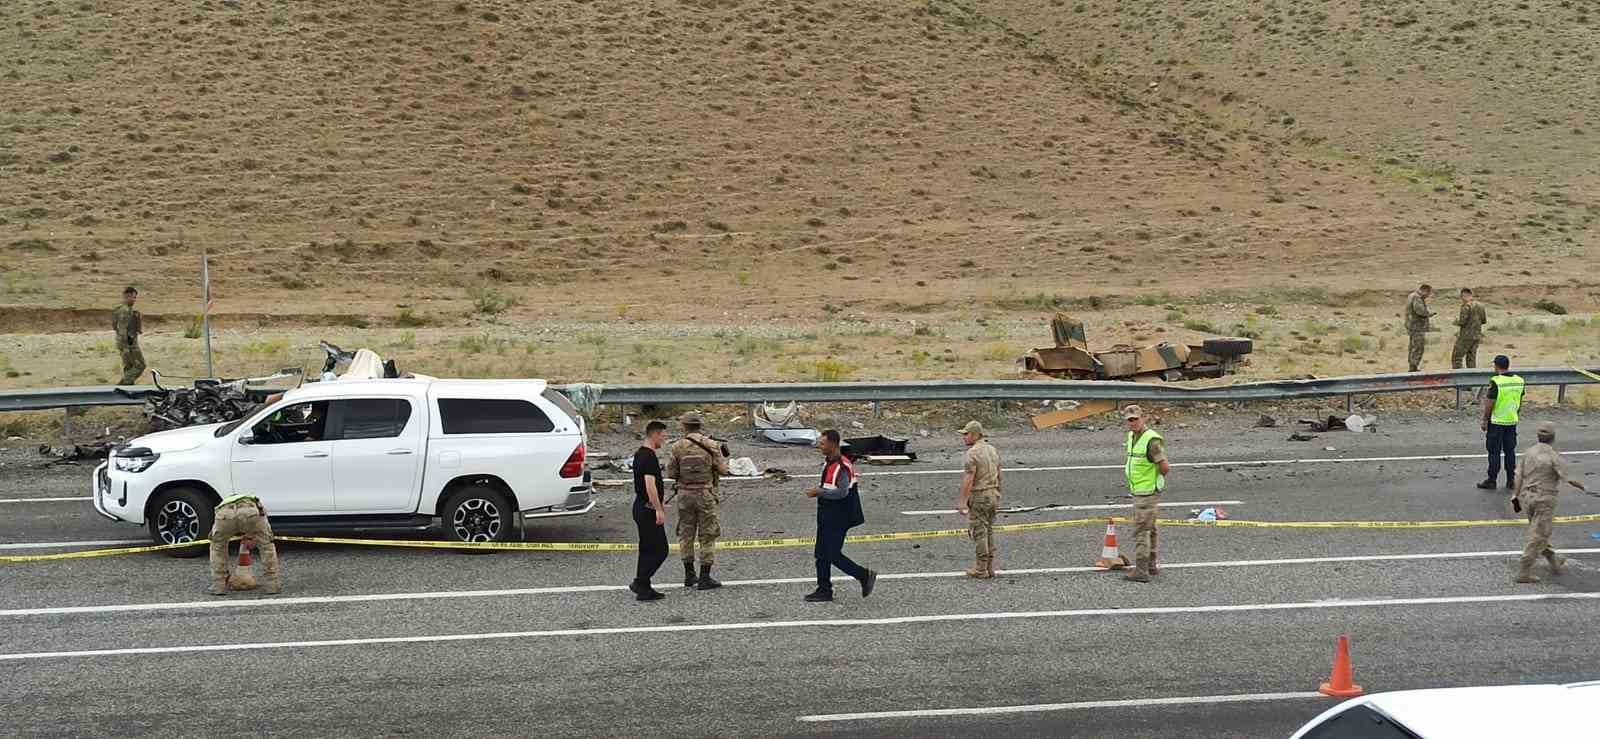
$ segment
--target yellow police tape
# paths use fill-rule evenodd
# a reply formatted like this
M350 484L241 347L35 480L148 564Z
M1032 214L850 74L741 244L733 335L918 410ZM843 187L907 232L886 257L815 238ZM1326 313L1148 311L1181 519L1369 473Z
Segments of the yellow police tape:
M319 544L488 551L589 552L628 552L637 550L637 544L602 542L584 543L562 542L527 542L467 543L444 541L364 539L323 537L276 536L275 541ZM1314 521L1292 522L1237 520L1203 521L1192 519L1160 519L1158 525L1209 528L1364 529L1436 529L1526 525L1523 519L1411 521ZM172 550L208 545L210 540L201 540L194 543L96 550L40 555L0 556L0 564L91 558ZM968 529L955 529L851 535L845 541L858 544L906 541L967 536ZM1101 524L1106 522L1129 523L1126 517L1058 520L993 526L995 533L1016 533ZM811 546L815 540L810 537L718 541L716 547L722 550L754 550ZM1553 517L1553 524L1600 522L1600 513Z

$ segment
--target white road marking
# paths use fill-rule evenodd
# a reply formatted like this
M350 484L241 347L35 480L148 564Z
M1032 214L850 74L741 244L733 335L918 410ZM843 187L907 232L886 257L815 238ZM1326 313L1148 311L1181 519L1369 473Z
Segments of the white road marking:
M299 605L437 600L624 591L627 587L616 585L584 585L490 590L413 592L336 596L307 596L217 600L89 606L74 606L0 610L0 617L15 617L157 611L255 608ZM1167 570L1270 566L1356 562L1464 559L1520 556L1521 550L1387 555L1356 555L1310 558L1225 561L1163 564ZM1092 566L1010 569L996 571L999 576L1040 575L1105 572ZM814 577L795 577L752 580L723 580L724 586L749 586L807 584L814 582ZM880 580L902 580L956 578L965 577L964 571L951 572L881 573ZM1600 548L1560 549L1563 554L1583 554L1600 553ZM665 590L683 587L676 584L658 584L658 588Z
M0 504L11 503L30 503L53 502L66 502L89 501L93 498L85 495L81 497L42 497L28 498L0 499Z
M1112 504L1066 505L1046 505L1022 511L1002 509L996 512L1002 514L1030 513L1039 512L1087 510L1104 510L1132 508L1132 503ZM1234 500L1217 501L1169 502L1158 503L1158 507L1210 506L1229 505L1243 505L1244 501ZM946 515L959 513L953 509L936 510L902 511L902 515Z
M979 716L1071 710L1204 704L1208 705L1234 703L1316 699L1332 701L1329 697L1317 692L1268 693L1115 700L1087 701L1083 702L946 709L909 710L800 716L797 720L804 722L838 722L880 719L940 717L955 716Z
M1351 600L1223 605L963 613L897 617L850 619L829 619L636 626L389 637L149 647L0 654L1 662L87 657L180 654L394 644L438 643L545 638L573 638L593 636L666 633L722 632L841 627L890 626L936 623L1087 617L1147 616L1197 613L1243 613L1404 606L1420 606L1590 600L1600 599L1600 592Z
M96 540L92 541L38 542L0 544L0 550L38 549L84 547L112 546L134 544L149 544L150 540Z

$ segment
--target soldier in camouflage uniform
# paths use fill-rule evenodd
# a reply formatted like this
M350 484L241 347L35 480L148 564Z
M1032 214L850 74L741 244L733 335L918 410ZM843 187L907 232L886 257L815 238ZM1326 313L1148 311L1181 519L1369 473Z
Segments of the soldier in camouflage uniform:
M121 357L123 371L118 385L134 385L147 367L138 340L142 330L142 318L134 306L138 297L138 290L130 285L123 290L122 304L115 308L112 315L112 327L115 335L116 347Z
M1559 485L1564 480L1575 488L1588 492L1581 482L1567 478L1567 469L1565 463L1553 447L1555 435L1553 424L1546 422L1540 424L1537 430L1538 443L1522 453L1521 473L1516 482L1515 495L1530 522L1526 545L1520 561L1520 570L1514 582L1526 584L1539 582L1540 578L1532 574L1532 566L1542 555L1549 563L1552 575L1560 575L1564 560L1549 546Z
M989 579L995 576L994 563L995 549L992 528L1001 495L1001 465L998 453L984 438L984 429L978 421L970 421L962 430L964 443L970 448L966 451L961 492L957 510L969 516L969 533L975 545L976 565L966 571L967 576L979 579Z
M1408 354L1409 372L1419 372L1426 345L1426 334L1430 326L1430 318L1435 314L1429 310L1426 302L1433 292L1430 285L1424 284L1408 296L1405 312L1405 324L1409 339Z
M1486 319L1486 312L1482 305L1476 301L1470 288L1463 288L1460 292L1462 303L1459 316L1455 323L1458 328L1458 332L1453 349L1451 361L1453 369L1476 367L1476 357Z
M702 433L703 419L700 414L691 412L679 417L686 436L673 443L669 450L671 456L667 473L675 482L677 501L679 548L685 571L685 587L708 590L720 587L721 583L710 576L715 558L715 541L720 536L719 495L718 481L721 475L729 474L728 463L719 443ZM698 542L700 569L697 577L695 570L695 555Z
M228 594L227 584L229 561L229 539L234 536L249 537L254 543L264 565L265 591L269 594L281 593L281 578L277 553L271 529L264 508L255 496L239 494L225 498L215 509L213 526L210 533L210 564L212 579L211 594L221 596Z

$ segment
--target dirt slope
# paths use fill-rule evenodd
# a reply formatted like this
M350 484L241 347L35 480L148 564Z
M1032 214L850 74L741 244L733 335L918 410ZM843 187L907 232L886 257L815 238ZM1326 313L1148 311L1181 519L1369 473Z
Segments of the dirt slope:
M511 316L786 318L870 310L1009 304L1028 294L1082 296L1236 288L1283 295L1310 288L1402 289L1424 264L1435 281L1472 280L1480 253L1490 250L1537 268L1560 256L1554 229L1517 229L1531 207L1522 185L1431 171L1432 154L1376 167L1336 146L1337 129L1319 149L1249 115L1227 120L1164 85L1129 84L1080 57L1138 58L1137 44L1167 49L1177 3L1125 3L1147 9L1134 36L1087 44L1077 18L1109 19L1111 3L1060 4L917 2L429 2L351 0L330 8L291 2L16 2L0 30L0 305L76 308L104 305L125 281L145 285L152 311L192 311L198 254L210 249L222 312L370 314L392 324L399 304L439 321L470 312L467 289L495 289L522 302ZM1344 95L1339 85L1304 85L1278 77L1301 96L1261 103L1276 108ZM1348 124L1358 140L1386 125L1363 111ZM1193 48L1196 72L1231 63ZM1325 75L1339 68L1331 49L1314 48ZM1558 111L1540 135L1579 124ZM1492 150L1501 141L1462 138L1459 145ZM1365 28L1375 20L1348 12L1337 20ZM1592 159L1566 182L1590 182ZM1433 102L1416 120L1446 117ZM1364 82L1384 74L1362 59Z

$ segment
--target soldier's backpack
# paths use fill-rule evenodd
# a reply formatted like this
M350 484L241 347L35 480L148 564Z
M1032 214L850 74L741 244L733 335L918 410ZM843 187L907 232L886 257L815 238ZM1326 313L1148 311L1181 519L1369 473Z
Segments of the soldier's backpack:
M687 449L678 458L678 484L683 486L706 487L713 485L715 481L714 476L715 463L710 451L693 438L686 438L695 448Z

